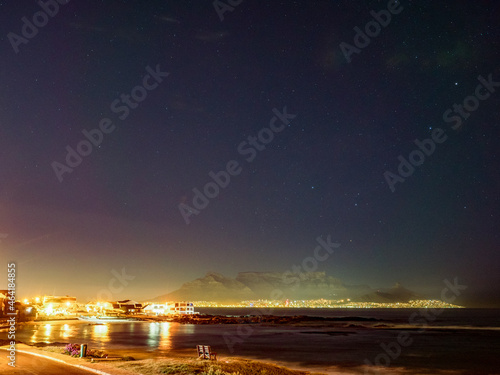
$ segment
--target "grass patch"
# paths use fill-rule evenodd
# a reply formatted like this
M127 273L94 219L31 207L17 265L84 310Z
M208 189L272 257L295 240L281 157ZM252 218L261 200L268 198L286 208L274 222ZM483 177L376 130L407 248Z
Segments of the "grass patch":
M229 359L218 362L213 362L194 360L151 359L129 362L114 362L113 366L140 374L147 375L160 375L164 374L181 375L255 375L259 374L272 375L303 375L310 374L310 372L292 370L279 366L256 361L240 359Z
M203 370L203 364L192 360L184 361L156 359L148 359L144 360L140 360L132 362L115 362L113 366L145 375L175 374L183 375L202 374Z
M210 361L186 358L180 359L150 359L134 360L134 358L129 356L123 356L119 359L117 358L112 361L105 361L106 365L126 370L143 375L246 375L307 375L312 374L309 372L289 369L284 367L252 360L236 358L225 358L219 361ZM37 349L49 352L60 353L64 353L64 347L58 346L46 346ZM94 359L94 363L101 362L99 359ZM88 357L84 359L90 361Z
M192 373L193 369L189 365L185 364L171 364L173 365L163 366L159 366L158 370L158 374L188 374Z

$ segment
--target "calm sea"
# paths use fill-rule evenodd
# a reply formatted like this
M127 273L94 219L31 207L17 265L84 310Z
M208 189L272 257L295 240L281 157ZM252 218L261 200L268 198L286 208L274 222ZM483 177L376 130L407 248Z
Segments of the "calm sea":
M500 374L500 309L445 309L441 311L404 309L274 309L270 310L197 308L200 313L238 316L247 315L269 314L286 316L297 315L332 317L352 317L352 321L344 319L319 326L267 325L183 325L176 323L131 322L90 325L86 322L74 321L39 322L33 325L19 326L15 339L28 343L44 342L49 343L87 343L91 348L110 349L140 349L150 352L152 356L159 356L168 351L178 349L194 349L197 344L211 345L221 356L242 356L304 366L317 371L328 369L359 373L359 366L369 363L384 366L379 373L437 374L444 370L450 370L449 374ZM377 320L366 320L357 318L369 318ZM7 335L4 329L0 336Z

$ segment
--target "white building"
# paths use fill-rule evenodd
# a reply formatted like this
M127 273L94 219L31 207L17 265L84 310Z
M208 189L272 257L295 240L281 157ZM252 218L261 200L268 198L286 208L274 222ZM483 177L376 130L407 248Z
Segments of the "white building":
M174 305L175 313L178 314L194 314L194 308L193 303L189 302L175 302L175 307Z
M193 303L189 302L170 302L162 303L152 302L144 308L144 313L150 315L156 315L156 316L160 315L183 314L194 314L194 307Z

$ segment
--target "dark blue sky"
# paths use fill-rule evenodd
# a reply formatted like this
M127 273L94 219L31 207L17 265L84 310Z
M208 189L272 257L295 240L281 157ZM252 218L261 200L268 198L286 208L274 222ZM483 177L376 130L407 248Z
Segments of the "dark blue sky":
M402 1L389 5L395 11L387 25L377 30L370 12L388 9L387 1L299 1L261 2L243 1L220 17L211 1L113 1L57 3L48 1L53 18L39 13L42 8L34 1L0 2L0 81L0 206L1 260L18 262L18 285L20 294L71 294L90 299L109 284L115 269L134 276L115 298L147 298L166 293L210 270L233 276L240 271L285 271L312 255L317 235L328 236L341 244L335 254L316 268L349 283L387 287L397 282L423 293L440 293L444 279L458 278L469 286L466 298L499 299L499 118L500 87L493 82L478 90L479 78L500 83L498 5L493 1ZM226 170L229 161L234 173L225 187L215 191L206 208L195 208L193 188L201 191L212 180L208 173ZM346 59L340 45L345 42L355 48L355 27L376 36ZM430 156L420 152L414 140L430 139L444 129ZM400 156L417 164L409 177L397 177ZM273 122L279 131L266 130L274 116L285 108L290 115L289 123ZM469 117L455 130L455 121L443 121L443 114L451 108L450 116ZM66 165L67 147L78 150L86 155ZM181 203L198 211L185 220L178 207ZM85 142L84 130L93 134L95 146ZM393 192L383 175L392 172ZM35 34L25 21L41 24ZM6 277L6 266L0 269L0 277Z

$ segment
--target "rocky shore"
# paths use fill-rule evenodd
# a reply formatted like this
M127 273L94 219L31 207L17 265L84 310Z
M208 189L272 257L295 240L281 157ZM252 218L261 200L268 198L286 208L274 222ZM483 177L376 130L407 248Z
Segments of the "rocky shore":
M291 325L296 324L319 323L321 324L339 322L380 322L380 319L359 317L317 317L300 315L298 316L285 316L263 315L248 315L236 316L214 315L194 314L196 315L179 315L169 316L147 317L137 318L144 321L161 321L174 322L184 324L271 324L284 324Z

